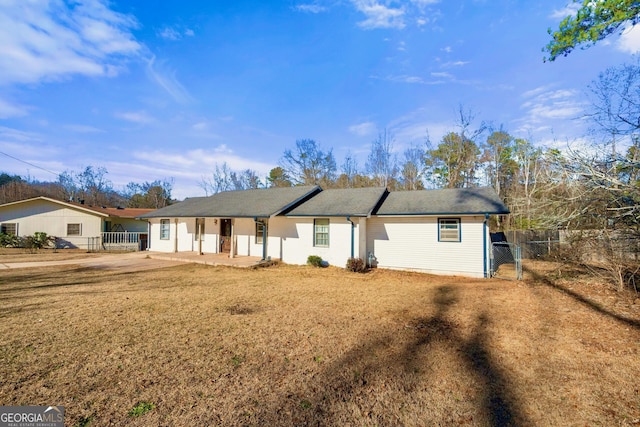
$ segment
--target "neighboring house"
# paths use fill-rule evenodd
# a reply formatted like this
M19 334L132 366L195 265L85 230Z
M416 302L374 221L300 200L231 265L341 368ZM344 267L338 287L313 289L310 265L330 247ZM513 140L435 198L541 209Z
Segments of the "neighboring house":
M490 277L491 245L488 224L489 215L509 214L508 209L491 188L431 190L390 192L383 188L367 188L323 190L317 186L308 186L223 192L207 197L189 198L182 202L142 215L150 224L150 250L164 252L229 253L229 256L255 256L278 259L290 264L305 264L309 255L318 255L332 265L345 266L348 257L358 257L367 261L375 260L377 267L476 277Z
M39 197L30 199L0 205L0 232L20 236L32 235L36 232L44 232L48 235L56 237L56 246L60 248L104 249L146 249L148 222L137 218L154 210L150 209L108 208L91 206L73 202L66 202L44 197Z

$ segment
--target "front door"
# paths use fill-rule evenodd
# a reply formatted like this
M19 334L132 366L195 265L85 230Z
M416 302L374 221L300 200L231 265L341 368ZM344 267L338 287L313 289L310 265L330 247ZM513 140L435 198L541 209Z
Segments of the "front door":
M232 227L231 223L231 219L221 219L220 242L220 248L221 246L220 252L226 253L230 253L231 247L231 231Z

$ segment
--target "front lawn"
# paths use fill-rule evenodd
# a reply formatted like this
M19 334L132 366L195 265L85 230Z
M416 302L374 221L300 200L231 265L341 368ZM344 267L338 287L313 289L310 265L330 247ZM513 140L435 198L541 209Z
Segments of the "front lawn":
M640 309L611 291L590 295L578 286L565 290L562 283L532 279L525 282L467 279L378 270L367 274L349 273L341 269L281 266L252 270L191 265L131 273L68 266L0 271L0 405L64 405L67 425L191 426L196 425L407 425L629 425L640 422Z

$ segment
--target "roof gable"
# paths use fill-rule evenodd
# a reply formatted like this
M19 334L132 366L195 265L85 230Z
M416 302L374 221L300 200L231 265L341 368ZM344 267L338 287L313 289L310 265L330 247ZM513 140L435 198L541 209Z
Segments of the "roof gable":
M208 197L187 198L183 201L141 216L141 218L176 217L269 217L285 213L322 190L319 186L298 186L296 187L278 187L263 189L255 189L221 192Z
M427 215L460 214L509 214L508 209L493 189L488 187L478 188L403 191L390 193L373 214L380 216L391 215Z
M58 200L43 196L7 203L0 206L0 208L4 208L12 206L16 206L22 204L42 202L59 205L59 206L81 211L94 215L104 217L110 216L104 212L100 212L87 206L82 205L74 203L66 202Z
M381 199L387 192L386 188L378 187L368 188L332 189L322 191L309 200L287 213L287 216L359 216L363 217L370 216L373 211L376 207Z

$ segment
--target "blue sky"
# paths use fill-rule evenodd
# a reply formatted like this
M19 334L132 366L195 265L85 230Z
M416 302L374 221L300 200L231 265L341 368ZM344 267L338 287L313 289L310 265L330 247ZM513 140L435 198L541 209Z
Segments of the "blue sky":
M198 183L225 161L233 170L253 169L265 176L297 139L314 138L323 148L332 148L339 165L347 152L353 153L363 168L372 140L385 128L394 136L394 150L400 153L409 146L423 144L428 131L432 144L437 144L445 132L455 129L456 112L461 104L476 115L476 124L483 120L540 145L566 146L584 137L587 125L579 117L585 109L587 85L606 67L629 61L640 46L640 32L634 30L550 63L544 63L542 49L549 40L547 31L573 10L566 1L446 0L189 1L135 1L1 0L0 13L0 151L13 157L0 154L0 171L43 180L56 180L55 172L82 170L86 165L105 166L116 189L121 189L129 182L174 178L173 196L178 198L205 195Z

